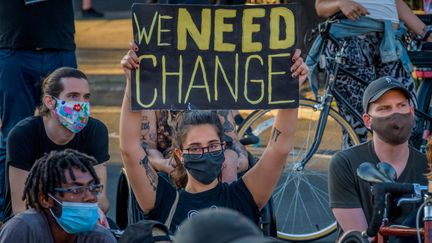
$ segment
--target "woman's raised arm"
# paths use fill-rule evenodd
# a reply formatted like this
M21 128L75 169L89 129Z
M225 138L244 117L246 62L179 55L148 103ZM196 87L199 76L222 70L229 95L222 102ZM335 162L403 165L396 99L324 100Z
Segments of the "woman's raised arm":
M276 117L272 130L269 142L258 163L247 172L243 177L244 182L253 196L255 202L259 208L263 208L271 196L276 185L280 177L287 158L293 146L294 142L297 117L297 109L287 109L285 110L279 110ZM293 57L294 64L292 65L291 70L294 77L299 77L299 87L304 81L308 72L308 68L300 56L300 50L297 50Z
M121 111L120 122L120 148L124 167L126 170L127 176L136 198L142 210L147 213L154 208L156 197L156 191L158 182L158 178L155 171L151 166L147 154L142 147L140 138L141 132L141 112L133 112L131 109L131 81L130 79L131 69L135 68L139 68L139 60L134 51L130 50L126 54L121 61L121 64L125 73L127 80ZM132 49L137 46L132 45Z

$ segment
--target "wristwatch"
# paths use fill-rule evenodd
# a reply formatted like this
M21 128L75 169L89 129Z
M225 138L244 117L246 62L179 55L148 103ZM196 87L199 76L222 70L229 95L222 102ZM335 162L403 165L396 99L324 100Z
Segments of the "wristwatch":
M418 39L422 41L426 41L431 34L432 32L432 25L425 25L425 27L423 29L422 33L418 35Z

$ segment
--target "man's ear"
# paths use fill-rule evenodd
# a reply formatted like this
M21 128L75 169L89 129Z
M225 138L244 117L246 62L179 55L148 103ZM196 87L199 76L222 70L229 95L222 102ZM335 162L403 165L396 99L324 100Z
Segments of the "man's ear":
M369 114L365 113L364 113L362 117L364 123L366 128L370 130L371 130L371 118Z
M44 95L43 100L44 105L50 109L50 110L54 110L56 105L56 101L52 96L48 95Z
M410 112L414 117L415 115L415 109L412 105L410 108Z
M38 197L39 202L42 207L45 208L49 208L53 207L54 202L53 201L49 196L46 199L45 197L41 192Z

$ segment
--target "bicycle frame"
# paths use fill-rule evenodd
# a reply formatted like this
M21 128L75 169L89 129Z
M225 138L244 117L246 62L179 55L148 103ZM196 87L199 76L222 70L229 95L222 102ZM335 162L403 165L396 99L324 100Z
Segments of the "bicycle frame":
M307 163L316 152L319 146L327 123L327 119L333 98L340 104L341 104L353 115L356 120L361 121L363 125L362 117L349 103L339 92L334 89L335 84L337 75L340 70L362 83L367 84L367 82L359 78L344 68L340 67L340 57L342 49L337 52L334 64L330 73L327 75L324 93L324 95L319 97L318 100L320 104L316 109L321 111L321 113L318 122L317 128L311 148L304 158L302 160L297 168L298 171L302 170ZM328 33L324 33L327 35L326 37L337 45L339 50L339 44L335 38Z
M420 235L424 237L424 243L428 243L432 242L432 205L430 202L425 205L424 210L424 215L423 220L424 224L423 229L411 228L401 228L393 227L389 226L386 220L387 216L384 217L383 223L379 230L378 235L375 237L373 242L378 243L386 243L389 236L393 236L400 237L414 237ZM425 195L426 200L431 200L430 192Z

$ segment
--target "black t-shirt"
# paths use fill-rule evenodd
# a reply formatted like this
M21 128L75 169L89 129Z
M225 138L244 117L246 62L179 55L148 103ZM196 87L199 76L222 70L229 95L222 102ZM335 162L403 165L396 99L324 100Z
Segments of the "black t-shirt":
M176 210L174 214L170 228L171 232L174 234L178 227L184 220L197 214L199 210L207 208L227 207L238 211L242 213L258 225L259 219L259 210L251 194L241 178L240 179L230 184L224 183L219 183L215 188L201 193L188 193L183 189L179 190L179 199ZM168 217L176 196L176 189L163 177L158 174L158 182L155 206L146 216L146 218L156 220L164 223Z
M32 116L21 121L13 128L9 134L7 142L7 158L6 162L13 167L29 171L37 159L43 156L44 154L54 150L62 150L69 148L85 153L90 156L93 156L100 163L107 161L110 157L108 151L108 131L105 125L100 121L91 117L83 130L76 134L70 142L64 145L58 145L49 139L46 133L42 117L38 116Z
M74 23L74 16L72 0L50 0L28 5L25 5L24 0L0 0L0 49L8 48L17 49L33 49L38 48L64 50L75 50L74 37L75 30Z
M362 208L366 218L367 222L371 221L373 211L371 201L372 195L370 189L371 185L358 177L356 171L360 164L364 162L370 162L374 164L381 162L375 152L373 142L371 141L358 145L337 153L332 159L329 170L329 182L330 204L331 208ZM409 156L407 164L401 175L397 178L396 182L417 183L427 185L426 173L428 172L428 166L426 156L422 153L410 146L409 149ZM408 214L415 210L416 205L410 204L402 205L402 211L394 217L390 218L390 222L396 224L401 224Z

